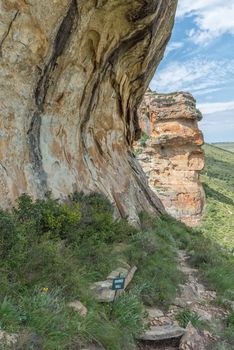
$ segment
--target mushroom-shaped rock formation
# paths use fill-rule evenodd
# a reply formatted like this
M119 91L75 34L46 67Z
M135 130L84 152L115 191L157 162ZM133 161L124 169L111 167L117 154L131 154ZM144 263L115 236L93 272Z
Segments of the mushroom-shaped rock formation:
M137 213L142 210L156 213L164 211L161 202L149 188L142 171L132 154L132 143L139 130L137 116L137 110L146 89L162 57L172 30L177 0L24 0L0 0L0 155L0 204L5 207L10 206L21 193L26 192L37 198L43 197L50 191L55 198L62 198L75 191L96 191L104 193L115 205L116 214L129 217L132 221L137 220Z
M151 188L156 192L162 201L168 213L190 226L195 226L200 223L202 216L205 200L203 188L199 179L199 175L204 166L204 156L201 146L203 143L203 136L198 127L198 122L201 118L201 113L196 108L196 103L194 99L190 94L181 92L169 94L159 94L149 91L145 95L144 99L139 109L141 127L144 133L150 137L141 147L140 142L136 145L138 158L142 167L147 174Z

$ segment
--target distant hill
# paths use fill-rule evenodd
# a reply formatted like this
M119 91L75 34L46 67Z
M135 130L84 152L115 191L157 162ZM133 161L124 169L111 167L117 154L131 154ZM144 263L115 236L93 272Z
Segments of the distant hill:
M212 238L224 246L234 251L234 153L220 148L216 146L207 144L203 146L206 158L206 164L201 177L205 190L207 198L206 212L204 217L203 228L206 235Z
M232 152L234 152L234 142L220 142L216 143L212 143L213 146L218 147L225 150Z

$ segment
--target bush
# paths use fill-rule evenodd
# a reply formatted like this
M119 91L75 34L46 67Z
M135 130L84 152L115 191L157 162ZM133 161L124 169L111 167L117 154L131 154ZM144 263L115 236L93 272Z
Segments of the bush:
M141 137L139 141L141 147L146 147L146 143L149 138L149 136L148 135L144 133Z
M233 291L234 285L234 262L232 257L221 247L209 239L204 237L200 234L195 238L191 241L188 247L191 257L190 261L193 266L200 269L203 279L208 283L210 288L216 290L220 295L224 295L228 293L230 299L232 294L231 291Z
M189 229L167 216L156 218L141 212L141 230L134 228L124 219L114 220L112 206L104 196L94 193L87 195L80 193L71 197L66 204L50 199L33 201L29 196L23 195L19 200L19 204L12 213L1 211L0 222L0 311L1 327L6 330L29 334L37 333L45 349L75 349L84 347L91 342L104 346L108 350L125 350L134 349L134 338L143 331L144 312L142 303L167 308L175 297L178 284L183 282L184 278L177 266L177 248L187 248L191 253L191 262L201 270L204 278L219 291L220 295L233 295L233 260L217 245L212 243L201 234ZM131 285L131 290L123 295L116 301L111 320L109 306L98 304L89 293L89 283L104 279L113 270L120 266L120 262L138 266L138 270ZM76 312L66 309L67 302L77 299L84 303L89 311L86 318L81 318ZM180 319L188 317L196 321L196 316L184 313ZM226 330L231 333L233 325L230 319Z
M176 293L177 285L183 281L183 274L178 270L176 258L177 256L173 245L171 246L156 232L146 232L144 233L140 233L133 237L132 242L129 246L127 253L130 263L138 266L138 272L135 277L134 282L141 291L141 296L144 303L148 305L158 305L167 308L175 297Z
M225 330L225 337L227 341L231 344L234 344L234 312L230 313L230 314L227 319L227 326Z
M118 326L122 333L121 345L121 349L123 348L129 349L123 344L129 343L134 345L134 339L138 336L143 333L144 327L144 320L146 319L146 315L144 307L140 300L138 291L134 290L128 294L124 294L115 301L114 307L112 316L114 321Z
M18 208L13 211L15 215L17 220L22 223L25 230L28 235L29 235L31 231L31 239L34 241L40 239L40 237L45 235L48 238L59 238L65 239L68 234L76 228L80 221L81 216L79 204L78 203L60 204L58 201L50 199L44 200L36 200L34 203L28 195L24 194L19 198L18 203Z
M5 296L3 300L0 305L0 329L7 329L11 331L13 331L15 330L22 319L22 318L17 309L13 303L9 298Z
M0 259L5 259L9 252L16 243L17 239L17 227L16 222L13 216L9 213L2 210L0 210Z
M202 321L200 319L199 315L192 311L188 309L185 309L181 311L176 315L176 320L178 321L180 326L184 328L186 328L189 322L196 328L198 328L202 325Z
M69 231L66 237L69 243L76 244L80 244L89 240L94 246L101 242L109 244L120 242L127 238L136 232L136 229L130 225L125 219L117 220L113 219L113 208L109 201L103 195L96 193L92 193L88 195L84 195L83 193L76 193L71 197L75 202L79 204L81 213L81 220L74 230Z
M1 255L2 259L0 269L0 309L1 327L7 331L18 331L22 334L36 333L41 340L43 348L49 349L75 349L85 345L89 342L96 342L111 350L130 349L133 343L134 333L140 332L142 316L142 305L138 297L126 294L119 302L123 312L120 316L116 308L113 316L113 320L109 320L109 312L108 307L96 304L89 292L90 283L106 277L112 270L117 268L120 255L114 248L115 244L121 242L127 243L138 231L124 220L114 220L113 215L113 208L104 196L96 194L77 194L66 203L61 203L51 199L33 201L29 196L25 195L19 198L19 203L12 213L2 212L0 219ZM87 305L90 314L84 319L67 309L66 303L75 299L79 299Z

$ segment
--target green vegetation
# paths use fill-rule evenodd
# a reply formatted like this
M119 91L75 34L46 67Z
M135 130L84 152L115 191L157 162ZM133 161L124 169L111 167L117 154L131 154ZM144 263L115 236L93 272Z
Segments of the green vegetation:
M145 133L144 132L139 141L141 147L146 147L146 143L149 138L149 136Z
M181 327L186 328L189 322L196 328L198 328L202 326L202 322L200 319L199 315L198 315L194 312L188 309L185 309L181 311L176 315L176 319Z
M142 227L146 231L137 230L124 220L114 220L112 207L105 198L97 194L88 195L76 194L65 205L51 199L33 201L27 194L19 198L18 207L11 212L2 211L0 218L0 254L1 258L0 275L0 328L9 332L17 332L21 334L36 334L44 349L72 349L93 342L103 345L108 350L131 349L136 336L143 331L145 314L143 302L150 304L157 303L166 308L174 298L177 284L183 280L176 266L176 244L169 231L165 237L163 231L167 221L153 219L145 226L147 220L142 215ZM123 262L140 267L131 289L116 301L110 320L110 306L96 303L89 291L89 285L93 282L104 279L114 269L120 266ZM69 310L66 303L77 299L84 303L89 311L87 317L83 318L76 312ZM38 349L38 344L33 347Z
M140 294L144 304L151 306L153 305L157 305L163 308L167 308L175 298L178 284L184 282L184 277L177 267L177 244L173 236L173 228L169 226L172 220L167 217L163 217L160 219L155 219L144 213L142 213L141 218L142 231L133 236L127 251L128 261L132 264L138 265L138 272L135 277L133 285L136 285L139 290L140 288Z
M234 260L233 256L223 249L217 244L210 239L198 234L193 239L190 243L187 249L188 249L191 256L191 265L199 269L203 278L204 282L208 284L210 288L217 291L219 296L233 300L234 300Z
M223 186L233 192L234 184L234 153L229 152L207 144L203 146L205 151L206 161L205 170L204 168L203 174L210 178L215 180L219 180Z
M234 228L234 154L209 145L205 145L204 149L206 157L206 165L203 171L202 180L207 198L207 206L202 229L205 235L223 246L227 249L231 251L234 249L234 234L233 236Z
M227 151L234 152L234 142L219 142L217 143L212 143L213 146L220 148Z
M190 229L168 216L154 218L144 213L141 214L141 228L137 230L124 220L114 220L112 207L105 198L97 194L86 195L76 193L67 204L60 204L52 199L32 201L30 197L24 195L20 198L18 207L11 212L2 211L0 218L0 254L1 258L0 275L0 328L9 332L18 332L22 335L29 334L37 334L33 349L38 349L38 340L44 349L75 349L91 342L101 344L108 350L130 349L134 347L134 338L144 330L145 305L155 305L167 309L175 297L178 284L184 282L184 277L177 267L177 248L187 249L191 254L191 263L200 269L204 279L218 291L219 295L229 299L233 299L234 265L232 257L224 252L220 246L201 233ZM128 291L116 301L110 320L110 306L96 303L89 291L89 286L92 282L105 279L108 274L124 263L138 266L138 270ZM67 302L79 299L88 309L88 315L84 318L67 307ZM195 315L182 314L178 316L184 323L188 319L196 323Z
M184 283L184 277L177 267L177 249L186 249L191 255L190 264L199 269L202 278L209 287L217 291L219 300L225 299L234 300L234 287L233 228L234 197L232 189L234 182L232 170L233 160L229 157L231 153L206 145L207 165L202 176L208 200L204 224L196 230L190 229L168 216L164 216L155 218L144 213L140 214L141 224L139 229L134 228L123 219L117 221L113 217L113 208L103 196L96 194L85 195L81 193L73 195L67 202L63 204L51 199L34 201L26 194L19 198L18 206L10 212L1 210L0 221L0 329L21 334L22 348L31 349L61 350L82 348L89 343L101 344L107 350L121 350L134 349L134 338L144 330L145 305L153 305L167 309L175 297L178 284ZM138 269L133 281L127 291L117 299L110 318L110 305L97 303L89 291L90 283L104 279L112 270L127 263L132 266L137 265ZM234 325L232 313L220 335L226 340L219 345L219 349L229 349L233 341ZM201 327L201 322L197 315L187 310L182 310L177 316L178 321L184 326L190 321L195 327ZM88 313L85 318L67 307L67 303L78 299L87 307ZM31 335L36 335L30 342L30 346L26 344Z

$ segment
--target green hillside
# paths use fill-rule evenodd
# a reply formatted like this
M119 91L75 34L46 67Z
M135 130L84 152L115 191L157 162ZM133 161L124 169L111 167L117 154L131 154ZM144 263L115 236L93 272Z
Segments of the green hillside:
M212 145L228 151L233 152L234 152L234 142L219 142L217 143L212 143Z
M207 206L203 224L203 228L206 235L210 237L229 249L233 250L234 246L234 167L234 153L220 149L211 145L206 144L204 147L206 158L206 165L202 175L202 179L207 197Z
M18 206L11 211L0 210L0 331L5 331L10 334L15 333L19 335L19 347L0 347L5 350L19 349L68 350L87 348L90 344L101 346L106 350L125 350L136 349L136 339L145 329L147 315L145 311L146 306L168 310L176 297L179 285L186 282L186 278L178 268L178 250L185 250L189 253L191 266L199 270L200 279L211 289L217 291L217 302L234 301L234 258L224 247L230 251L234 250L234 199L233 186L234 154L208 145L204 145L207 161L202 177L207 196L207 203L204 221L201 228L190 229L183 224L168 216L156 217L141 212L139 228L133 227L124 219L116 220L113 215L114 209L106 198L96 193L89 194L77 193L70 196L69 202L61 203L50 198L36 201L24 194L18 199ZM138 266L137 271L128 289L117 300L113 305L98 302L89 288L95 282L105 280L111 271L128 266ZM211 332L219 334L219 342L211 350L233 350L234 314L230 313L226 321ZM68 308L67 304L76 299L83 303L88 311L86 317L82 317L78 312ZM177 316L187 325L191 319L198 317L184 308ZM207 327L201 323L196 327Z

